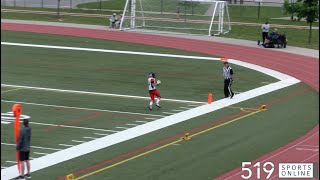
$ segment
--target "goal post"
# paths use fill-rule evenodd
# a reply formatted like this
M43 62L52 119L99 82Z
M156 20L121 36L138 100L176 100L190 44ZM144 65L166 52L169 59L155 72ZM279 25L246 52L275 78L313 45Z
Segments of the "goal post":
M228 3L225 1L203 0L126 0L120 24L120 29L123 30L148 29L175 32L192 33L199 34L218 35L228 33L231 29L230 19L228 7Z
M214 7L214 8L211 21L210 24L209 31L209 35L217 35L229 33L227 32L231 31L231 28L230 19L228 7L228 3L225 1L213 1ZM214 22L216 15L218 19L217 23ZM212 32L216 32L213 34L212 33ZM215 28L216 26L216 30ZM217 12L217 15L216 14Z

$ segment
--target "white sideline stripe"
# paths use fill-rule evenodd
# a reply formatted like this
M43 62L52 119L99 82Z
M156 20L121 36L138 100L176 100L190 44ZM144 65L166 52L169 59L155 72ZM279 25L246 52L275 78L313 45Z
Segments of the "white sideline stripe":
M99 138L89 137L84 137L82 138L89 139L97 139Z
M150 99L150 97L135 96L129 95L113 94L105 93L93 92L83 91L69 90L59 89L49 88L39 87L23 86L17 85L1 84L1 86L6 87L13 87L27 89L32 89L45 91L62 92L66 93L85 94L94 95L105 96L118 97L125 98L144 99ZM161 98L161 100L169 101L174 102L192 103L196 103L203 104L203 102L192 101L184 100L171 99Z
M163 112L164 114L168 114L173 115L171 114L175 114L177 113L167 112Z
M181 112L186 110L173 110L171 111Z
M61 46L43 45L31 44L19 43L1 42L1 45L17 46L30 47L44 48L53 49L72 50L82 51L101 52L113 53L122 54L131 54L138 55L151 56L166 57L170 57L188 59L193 59L212 60L220 60L220 58L205 57L195 56L179 55L169 54L151 53L143 52L127 51L113 50L101 49L87 48L73 47Z
M37 152L33 152L34 154L47 155L48 153Z
M83 143L87 141L85 141L73 140L71 141L76 142Z
M75 145L63 144L58 144L61 146L71 147Z
M93 133L97 135L106 136L110 134L107 134L97 133Z
M138 126L138 124L132 124L129 123L125 125L132 126Z
M7 161L5 162L12 163L16 164L18 162L12 161Z
M165 116L159 115L147 114L141 113L129 112L119 111L107 110L101 109L85 108L78 107L66 106L54 105L46 104L32 103L26 102L12 101L6 100L2 100L0 101L4 102L19 103L24 104L40 106L53 107L58 107L63 108L74 109L87 110L94 111L107 112L111 112L123 114L132 114L137 115L152 116L163 117Z
M57 151L63 150L64 149L52 148L43 147L35 146L30 146L31 148L40 149L52 150ZM16 146L16 144L5 143L1 142L1 145L7 145L12 146Z
M74 126L61 125L46 123L30 122L28 123L32 124L36 124L39 125L50 126L54 127L56 126L70 128L83 129L92 130L99 131L114 132L119 132L117 131L108 130L102 129L90 128L86 127ZM10 121L12 124L13 120L7 120L5 121ZM21 120L20 122L22 122Z
M143 123L148 123L148 121L136 121L134 122Z
M301 81L290 76L277 71L265 68L264 67L243 62L237 60L229 59L228 61L231 63L261 72L280 80L279 82L276 82L244 92L231 99L223 99L216 101L211 104L207 104L166 117L162 118L125 130L81 144L41 157L31 161L32 165L32 170L33 172L80 156L126 141L155 131L194 118L217 110L253 98L287 87L300 82ZM1 179L10 179L17 176L17 166L15 165L1 170ZM216 60L220 58L206 58L206 60ZM198 59L204 59L204 57L198 57Z

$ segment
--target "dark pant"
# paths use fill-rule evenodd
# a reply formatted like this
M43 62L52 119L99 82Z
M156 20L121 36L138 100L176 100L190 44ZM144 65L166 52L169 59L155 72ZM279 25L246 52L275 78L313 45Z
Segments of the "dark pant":
M24 161L29 160L29 157L30 151L25 152L27 151L20 151L20 161Z
M232 82L231 79L225 79L224 82L224 91L225 97L228 97L232 95L233 93L231 89Z
M268 32L262 32L262 42L264 45L265 40L268 36Z

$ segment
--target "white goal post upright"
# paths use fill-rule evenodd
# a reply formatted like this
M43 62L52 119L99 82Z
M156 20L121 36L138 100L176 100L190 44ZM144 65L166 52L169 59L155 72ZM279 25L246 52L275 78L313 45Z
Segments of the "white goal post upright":
M224 34L229 32L230 30L231 32L231 27L229 14L228 5L226 1L211 1L216 4L214 4L214 8L211 21L210 23L209 32L208 36ZM216 15L217 12L218 14L218 22L217 29L214 29L214 22ZM224 28L224 22L225 16L226 14L227 22L227 29ZM210 33L212 32L217 32L214 34Z
M120 24L120 30L132 30L140 28L178 32L195 33L207 34L212 35L218 35L227 33L231 30L230 17L229 18L228 3L225 1L217 0L126 0Z
M126 17L126 12L129 11L130 13L130 24L127 28L131 29L135 29L136 27L136 2L137 0L130 0L126 0L126 2L122 16L120 24L120 30L124 30L125 29L123 23ZM145 26L144 14L143 10L142 1L140 0L137 1L139 1L140 6L140 10L139 12L141 13L141 17L137 17L140 18L142 21L142 25L140 26Z

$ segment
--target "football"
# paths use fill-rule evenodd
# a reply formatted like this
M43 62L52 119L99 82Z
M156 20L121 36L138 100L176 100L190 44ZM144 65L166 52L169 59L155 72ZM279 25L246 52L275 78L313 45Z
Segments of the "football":
M159 80L157 80L157 84L161 84L161 81Z

